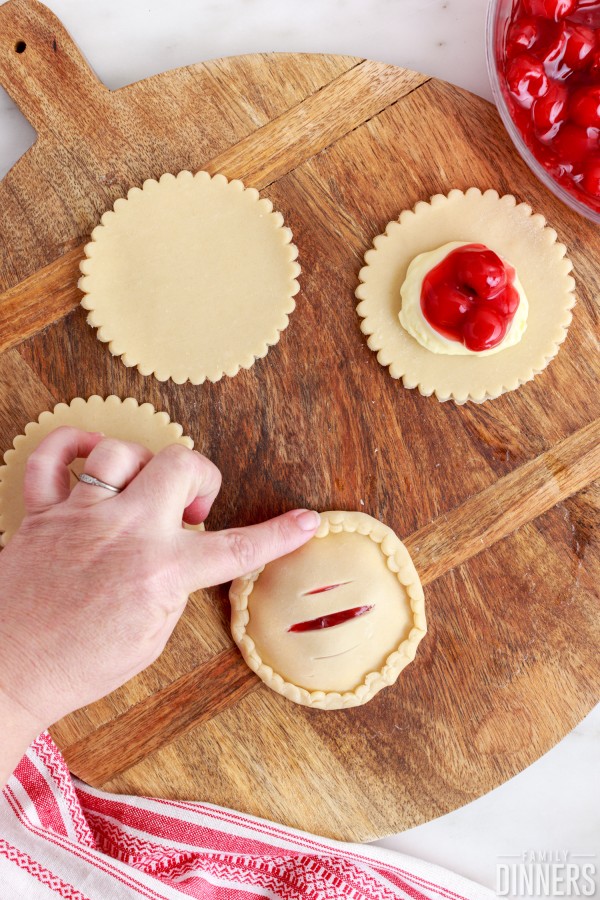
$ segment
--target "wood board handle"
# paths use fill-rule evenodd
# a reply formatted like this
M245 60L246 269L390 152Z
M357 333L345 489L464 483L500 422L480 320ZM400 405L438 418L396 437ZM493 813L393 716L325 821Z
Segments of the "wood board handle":
M67 137L73 133L74 126L85 134L97 118L98 107L103 105L110 96L110 92L97 78L57 17L45 6L37 0L9 0L0 7L0 83L39 134L50 133L62 143L68 143Z

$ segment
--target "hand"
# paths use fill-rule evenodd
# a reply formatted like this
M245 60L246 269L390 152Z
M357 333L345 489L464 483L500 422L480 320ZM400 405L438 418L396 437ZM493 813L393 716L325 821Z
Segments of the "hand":
M1 611L0 622L0 714L5 708L27 741L62 716L107 694L151 664L161 653L192 591L233 579L301 546L314 534L319 522L318 514L304 510L293 511L261 524L218 532L197 532L182 528L182 518L197 524L206 518L221 486L220 472L207 458L182 446L173 444L154 456L140 446L69 428L58 428L43 441L29 459L25 477L26 519L0 556ZM123 490L118 494L80 482L70 491L69 465L78 457L87 457L84 471Z

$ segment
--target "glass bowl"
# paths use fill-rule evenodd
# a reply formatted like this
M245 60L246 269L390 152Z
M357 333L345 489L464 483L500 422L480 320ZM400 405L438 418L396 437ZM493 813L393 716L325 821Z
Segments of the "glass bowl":
M494 99L501 118L519 154L539 180L564 203L573 210L594 222L600 224L600 213L581 201L556 180L553 176L536 158L525 142L513 119L508 102L503 74L498 67L498 59L503 55L505 36L515 0L490 0L487 13L486 30L486 55L488 71Z

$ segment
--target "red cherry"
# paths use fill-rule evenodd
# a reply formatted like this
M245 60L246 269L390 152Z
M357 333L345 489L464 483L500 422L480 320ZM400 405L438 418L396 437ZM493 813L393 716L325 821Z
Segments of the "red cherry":
M581 88L573 94L570 105L570 117L572 121L581 126L588 128L600 128L600 85L591 85Z
M564 62L564 56L566 48L566 35L564 29L564 23L556 25L552 25L552 31L551 36L544 46L543 53L539 55L540 60L543 64L545 72L550 78L562 78L571 74Z
M480 306L466 315L462 326L463 342L468 349L475 351L482 351L496 346L504 337L506 330L506 326L500 315L492 308Z
M589 194L594 197L600 199L600 154L591 156L587 159L584 165L581 183L582 188Z
M576 71L585 67L591 60L591 56L596 46L596 35L593 29L585 26L568 22L561 25L564 30L565 42L564 63L572 70Z
M556 82L551 82L545 95L535 100L532 107L532 118L538 137L543 140L550 140L555 136L560 126L567 118L568 89L563 85Z
M502 316L506 317L511 321L517 310L520 302L520 297L518 292L512 283L508 283L505 290L499 297L494 299L494 305L497 310ZM513 274L512 277L514 277L514 270L512 270Z
M521 54L513 59L509 64L506 75L509 89L519 104L525 108L529 109L536 98L544 95L548 88L548 80L543 66L541 62L528 54Z
M551 40L545 45L543 54L540 58L543 63L547 75L553 78L566 79L575 71L584 69L592 60L592 55L596 47L596 35L594 30L585 26L568 22L562 22L556 26L553 26L554 32Z
M475 245L472 249L465 247L462 253L457 257L456 268L456 275L459 285L466 288L482 299L492 299L505 289L507 282L506 270L501 259L491 250Z
M598 49L594 50L591 55L588 72L591 79L600 80L600 29L596 31L596 42Z
M552 144L553 148L562 164L569 170L580 171L584 159L591 153L600 148L599 138L600 130L596 128L586 128L567 122L560 129Z
M539 16L557 21L571 15L577 8L578 4L577 0L523 0L523 6L527 15L534 16Z
M424 313L428 321L432 321L443 330L455 330L473 304L471 298L450 284L443 283L436 285L434 290L424 290L423 295Z
M508 30L506 42L507 51L510 58L540 44L544 40L547 24L544 20L537 18L528 18L524 17L514 21Z

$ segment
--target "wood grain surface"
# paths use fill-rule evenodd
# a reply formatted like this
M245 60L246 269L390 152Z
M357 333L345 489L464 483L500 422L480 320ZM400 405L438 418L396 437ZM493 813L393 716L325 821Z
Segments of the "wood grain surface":
M269 691L245 668L229 637L227 592L223 589L195 593L165 652L155 665L109 697L58 722L52 731L76 775L114 791L208 800L340 839L371 839L430 819L485 793L535 760L575 725L600 697L598 582L599 419L597 229L565 208L536 181L519 159L490 104L452 86L405 70L350 57L258 54L195 65L111 92L99 83L56 18L35 0L11 0L0 7L0 81L36 128L39 139L0 183L0 438L3 451L30 420L57 402L95 393L130 395L168 412L224 472L224 487L207 524L212 528L253 522L297 505L326 509L361 509L383 520L405 539L426 586L429 634L401 679L362 708L327 713L300 707ZM114 360L86 324L75 283L82 244L104 210L135 184L180 169L222 171L264 191L293 230L303 271L297 308L279 344L249 370L214 384L178 386L143 377ZM360 332L353 294L364 251L389 220L431 194L474 185L514 194L548 217L574 262L578 301L568 338L550 367L531 383L490 403L457 407L405 390L380 367Z

